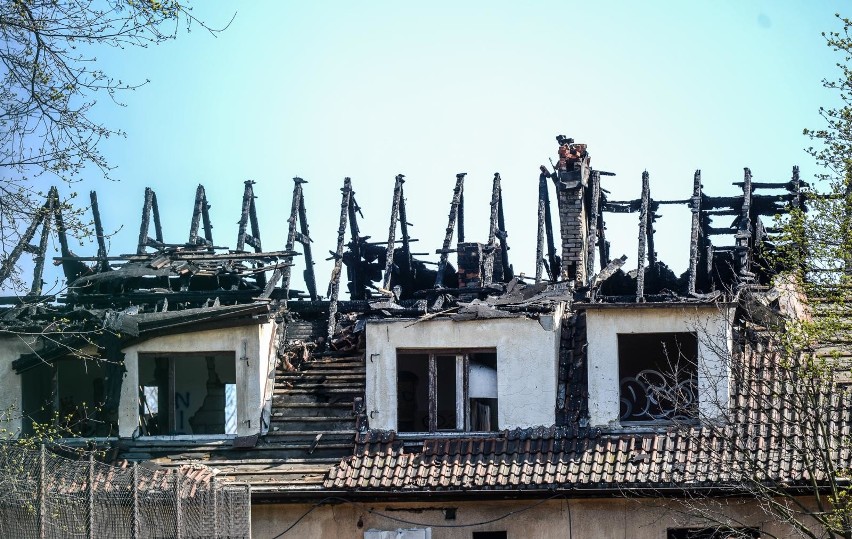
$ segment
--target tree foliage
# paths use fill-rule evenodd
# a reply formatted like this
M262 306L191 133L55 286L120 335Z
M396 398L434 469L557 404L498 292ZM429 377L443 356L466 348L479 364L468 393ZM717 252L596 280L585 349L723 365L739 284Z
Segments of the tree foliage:
M803 537L852 539L852 439L849 428L852 423L852 256L852 33L852 20L837 15L841 29L823 34L827 45L839 56L837 77L823 79L823 86L831 91L833 105L822 107L819 112L825 123L821 128L803 130L812 145L806 149L821 172L804 193L807 211L795 205L788 215L778 218L779 233L774 239L778 252L772 262L782 273L770 292L743 289L735 349L719 351L728 356L732 398L721 421L705 426L696 441L713 440L706 450L718 453L717 465L731 468L730 488L749 494L743 503L753 503L763 511L768 522L784 522ZM731 519L726 501L698 496L685 501L686 510L729 531L744 524Z
M218 33L194 17L189 6L176 0L0 0L0 98L0 242L5 253L17 242L21 231L41 209L45 197L35 177L71 182L79 179L82 172L110 177L111 161L99 149L100 141L124 134L119 126L105 124L95 116L95 106L103 97L119 104L120 94L145 84L148 80L126 81L114 77L97 55L110 48L145 47L175 38L183 28L188 31L194 26ZM75 222L70 216L65 225L73 230Z

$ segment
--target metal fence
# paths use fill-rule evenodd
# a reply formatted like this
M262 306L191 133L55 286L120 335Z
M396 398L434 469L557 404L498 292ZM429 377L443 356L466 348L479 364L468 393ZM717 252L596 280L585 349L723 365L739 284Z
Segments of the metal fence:
M0 448L0 537L29 539L64 538L177 538L250 538L250 487L245 484L231 483L217 480L209 468L201 466L185 466L169 469L154 465L136 464L120 467L99 463L91 456L86 460L74 460L60 456L42 446L39 451L11 445L5 445Z

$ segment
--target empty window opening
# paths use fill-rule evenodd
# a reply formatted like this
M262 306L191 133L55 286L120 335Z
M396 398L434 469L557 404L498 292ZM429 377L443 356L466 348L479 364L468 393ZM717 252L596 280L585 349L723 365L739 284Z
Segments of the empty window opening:
M22 373L23 433L34 434L37 425L54 427L60 436L97 437L115 435L117 423L117 404L120 387L111 389L108 379L121 381L115 369L111 369L106 361L78 358L58 359L52 363L43 363Z
M730 528L708 527L706 528L671 528L667 530L667 539L757 539L761 537L759 530L755 528Z
M497 431L497 369L495 352L419 352L398 352L397 357L397 428L398 432L477 431Z
M236 366L233 353L197 355L144 355L139 357L139 424L142 435L166 435L235 434L237 429Z
M696 333L674 332L670 333L618 334L620 392L620 418L622 422L638 422L687 420L696 418L698 410L697 377L698 342Z

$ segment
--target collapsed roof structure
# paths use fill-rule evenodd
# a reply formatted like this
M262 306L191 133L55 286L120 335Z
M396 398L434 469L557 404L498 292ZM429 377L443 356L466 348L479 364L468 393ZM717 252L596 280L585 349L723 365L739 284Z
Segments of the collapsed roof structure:
M535 277L517 275L511 262L500 173L493 176L488 237L478 243L465 236L464 174L456 175L444 239L435 263L412 251L403 175L396 176L387 241L373 242L359 227L361 212L349 177L343 182L333 270L326 298L318 293L305 201L305 180L295 177L285 249L263 251L252 182L246 182L235 249L215 245L204 186L197 189L188 241L168 244L163 237L155 192L146 188L137 251L128 255L108 256L95 193L91 194L98 249L96 256L75 256L68 248L55 191L0 270L1 283L24 252L34 252L38 262L30 295L2 300L8 306L0 316L0 332L7 335L22 331L53 333L35 350L23 352L11 363L18 374L73 356L105 361L101 407L90 417L101 424L117 459L153 460L173 466L200 460L229 476L252 482L254 499L279 502L321 498L330 492L396 499L418 491L460 495L471 489L499 495L520 489L534 491L678 487L693 473L693 482L708 484L721 480L700 464L710 462L689 449L688 437L656 428L673 418L659 401L637 413L621 394L622 412L606 426L597 421L609 404L599 402L589 369L594 337L588 333L587 314L622 309L735 307L743 293L760 296L765 304L778 311L771 225L766 219L806 205L797 166L789 182L757 183L746 168L736 196L710 196L704 192L700 171L695 172L691 196L677 200L653 199L649 174L643 173L640 197L616 201L601 180L613 174L592 168L587 146L560 135L558 164L540 168ZM144 388L159 388L160 414L165 413L163 393L175 390L175 364L154 361L170 350L139 348L139 373L151 353L151 372L169 372L171 377L127 390L127 351L158 338L266 324L275 329L268 370L266 357L255 358L272 391L260 390L263 412L226 439L182 438L174 427L176 418L153 427L134 411L138 403L122 404L125 393L145 401ZM390 341L393 329L476 321L486 333L505 326L520 339L526 326L510 325L514 319L549 329L555 339L554 372L546 374L555 400L537 403L553 421L540 424L508 419L503 396L473 397L474 370L504 374L502 346L462 334L457 344L437 345L411 340L394 344L396 359L388 359L368 343L368 327L383 327ZM661 206L683 205L692 211L688 270L678 277L657 256L654 234ZM605 218L608 213L638 214L638 249L635 267L626 272L628 257L612 257ZM59 297L41 297L41 279L51 218L55 222L68 289ZM458 358L454 392L466 396L443 410L442 354ZM400 398L410 387L423 393L407 418L403 400L383 401L385 388ZM208 356L208 386L228 383L215 358ZM696 373L682 385L695 395L690 406L697 406L702 381ZM291 289L291 274L294 267L302 266L306 291ZM138 424L119 426L123 405ZM633 432L618 426L652 419ZM685 340L690 329L662 330ZM236 361L252 362L245 343ZM29 245L41 224L43 238L38 246ZM551 196L555 196L559 224L553 224ZM715 245L718 236L732 237L733 245ZM743 312L733 315L735 328L743 328ZM694 361L699 361L701 343L695 342ZM396 373L389 383L381 373Z

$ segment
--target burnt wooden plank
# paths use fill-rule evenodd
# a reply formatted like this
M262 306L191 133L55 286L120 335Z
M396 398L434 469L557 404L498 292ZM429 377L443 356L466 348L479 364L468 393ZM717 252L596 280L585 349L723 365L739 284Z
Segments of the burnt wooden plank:
M311 245L312 241L309 232L309 226L307 218L304 194L300 188L299 201L299 214L300 234L297 239L302 244L305 261L305 267L303 274L306 286L311 300L316 301L318 297L317 292L313 258ZM354 203L354 198L349 199Z
M404 191L404 177L401 182L402 184L400 188L399 219L400 231L402 238L402 265L399 271L408 278L413 279L412 270L412 256L410 243L417 240L411 240L408 228L409 224L407 220L406 201Z
M504 282L508 282L514 278L513 268L509 262L508 252L509 248L507 240L508 234L506 229L504 212L502 194L502 188L498 193L498 227L497 234L501 250L502 277Z
M458 221L459 229L459 241L462 241L462 228L463 224L461 219L463 188L464 180L466 173L460 173L456 175L456 183L454 188L446 230L442 248L439 252L440 256L435 285L437 287L443 286L443 276L446 268L454 231Z
M343 253L349 207L352 188L351 187L351 179L347 176L344 180L344 185L342 189L342 196L340 216L338 231L337 248L334 254L334 265L329 285L329 316L327 332L328 341L330 344L336 325L336 318L341 272L343 260Z
M636 301L641 303L644 299L644 270L647 242L648 217L650 198L649 175L645 170L642 175L642 193L639 220L638 264L637 271L637 278Z
M0 284L2 284L12 273L18 260L24 251L29 251L30 242L33 238L37 229L42 223L48 213L51 206L51 198L48 196L40 211L38 211L20 238L18 242L9 255L0 266Z
M33 277L30 290L29 295L34 296L41 296L43 287L43 271L51 225L51 220L55 218L58 234L60 223L59 218L58 201L58 192L55 187L51 187L48 196L48 207L42 221L42 225L40 241L37 250L34 254L34 259L35 263L33 271ZM63 235L61 239L65 250L68 254L67 240Z
M551 282L557 282L561 274L561 261L557 255L552 223L551 207L549 197L549 187L546 180L542 186L540 183L540 196L543 196L544 200L545 215L544 220L548 251L548 264L550 279Z
M195 201L190 226L190 230L188 240L189 244L196 244L198 240L198 233L201 221L202 213L202 208L206 201L205 191L203 185L199 184L196 190Z
M690 252L688 276L688 293L695 293L699 256L700 226L701 198L702 193L701 174L701 170L696 170L694 174L693 191L690 207L692 214L691 223Z
M589 191L590 194L589 213L587 220L588 235L587 250L587 269L586 273L589 277L589 283L591 283L594 272L595 256L595 251L598 238L598 225L600 198L600 175L598 171L593 171L590 180L591 185Z
M107 253L102 223L98 203L97 195L95 191L91 191L90 194L91 207L93 216L93 221L95 228L95 233L98 246L97 256L98 260L98 271L107 271L109 267L107 260Z
M152 204L151 208L153 220L154 221L155 239L158 243L162 244L164 240L161 223L156 193L152 191Z
M537 238L536 261L536 267L535 282L540 284L544 262L544 247L545 225L545 198L542 194L542 190L546 192L547 186L546 182L547 177L543 172L539 178L538 216Z
M394 264L394 247L397 223L399 218L399 210L402 193L402 184L404 180L403 174L398 174L395 179L393 198L391 212L386 251L386 260L383 283L383 289L388 290L390 286L393 266Z
M143 254L147 245L147 241L154 195L153 191L150 187L146 187L145 190L142 214L139 237L137 247L137 254Z
M293 251L295 246L296 230L301 193L301 185L305 181L297 177L294 180L294 188L292 197L290 217L288 219L288 232L285 247L286 251ZM261 298L268 298L279 280L283 278L283 287L285 291L289 293L291 280L293 256L291 255L285 258L286 264L282 269L276 269L264 289Z
M752 188L751 184L752 174L748 167L744 168L743 194L740 209L741 213L739 218L738 229L736 236L737 256L737 272L742 277L750 277L751 248L753 245L753 231L751 210L752 200Z
M492 185L492 193L490 205L490 212L489 233L487 243L484 254L483 269L483 285L487 286L491 284L493 280L495 245L497 235L498 221L498 207L500 195L500 174L495 172Z

